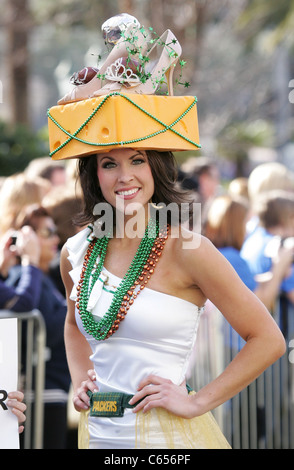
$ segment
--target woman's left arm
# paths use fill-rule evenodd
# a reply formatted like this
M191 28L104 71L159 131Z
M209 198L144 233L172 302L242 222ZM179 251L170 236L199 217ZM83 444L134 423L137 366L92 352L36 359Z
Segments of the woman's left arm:
M254 380L268 367L285 353L285 341L280 330L268 311L259 299L246 287L230 264L206 238L202 238L200 246L192 253L183 253L184 258L187 254L186 264L194 282L211 302L219 309L233 328L246 342L244 346L222 373L214 380L193 395L188 395L183 387L176 386L169 381L158 377L150 376L140 383L139 389L131 403L135 402L146 396L134 410L144 409L145 412L156 406L161 406L179 416L189 418L200 415L217 407L237 394Z

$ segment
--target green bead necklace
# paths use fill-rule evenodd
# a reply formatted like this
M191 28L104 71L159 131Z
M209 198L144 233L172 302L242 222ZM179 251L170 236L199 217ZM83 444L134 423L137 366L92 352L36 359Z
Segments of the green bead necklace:
M109 239L106 235L100 238L94 238L90 243L87 252L85 256L80 279L77 289L77 306L85 331L91 335L97 340L103 340L108 338L118 329L120 322L124 319L127 312L137 296L144 288L151 277L164 247L168 234L169 227L167 225L164 230L159 232L159 224L152 219L149 222L134 258L124 277L115 292L110 306L108 310L99 321L95 320L91 312L87 311L88 300L95 283L100 275L104 264ZM155 234L154 238L149 234Z

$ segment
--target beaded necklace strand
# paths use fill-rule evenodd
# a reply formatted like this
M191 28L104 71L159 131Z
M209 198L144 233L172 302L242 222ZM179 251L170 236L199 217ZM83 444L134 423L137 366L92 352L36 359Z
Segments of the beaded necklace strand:
M124 318L137 296L145 287L154 272L155 267L162 253L168 234L169 228L167 225L163 230L159 231L158 223L151 219L147 227L134 258L124 277L115 292L110 306L108 310L99 321L95 320L91 312L87 311L88 300L92 290L102 270L107 250L109 239L107 236L93 239L90 243L85 256L80 279L77 289L77 306L85 331L90 334L97 340L103 340L108 338L117 331L121 322ZM155 233L155 237L151 237L150 234ZM155 229L155 232L150 231Z

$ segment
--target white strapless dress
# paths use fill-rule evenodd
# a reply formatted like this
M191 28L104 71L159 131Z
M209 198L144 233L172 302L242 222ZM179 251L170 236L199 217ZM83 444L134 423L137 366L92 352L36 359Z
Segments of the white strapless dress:
M76 320L78 327L89 343L92 351L90 358L93 363L97 378L97 387L100 392L123 392L127 394L135 394L140 381L148 375L153 374L169 379L179 385L184 381L195 342L201 313L203 309L185 300L150 289L146 287L135 300L116 333L106 340L98 342L84 330L78 311L76 309ZM156 408L145 414L141 412L134 414L131 409L126 409L123 417L104 418L90 417L88 413L82 413L80 426L79 447L110 449L137 448L229 448L228 444L210 413L188 420L176 417L162 409ZM109 307L116 289L122 280L104 268L93 289L88 306L94 316L102 317ZM67 241L67 247L72 268L70 274L74 283L70 298L75 301L77 296L76 287L79 281L82 263L92 236L92 228L88 227Z

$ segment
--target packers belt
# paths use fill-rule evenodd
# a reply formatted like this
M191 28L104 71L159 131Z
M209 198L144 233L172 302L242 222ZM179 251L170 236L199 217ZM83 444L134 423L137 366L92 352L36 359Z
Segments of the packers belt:
M94 393L88 392L90 399L90 416L101 417L123 417L125 408L134 408L138 402L136 404L130 405L129 402L133 396L124 393L118 392L96 392Z
M97 392L93 393L88 390L88 395L90 398L90 416L101 417L123 417L125 408L134 408L141 400L134 404L130 406L129 402L133 396L133 395L126 394L121 392ZM188 393L192 390L188 384L186 386Z

